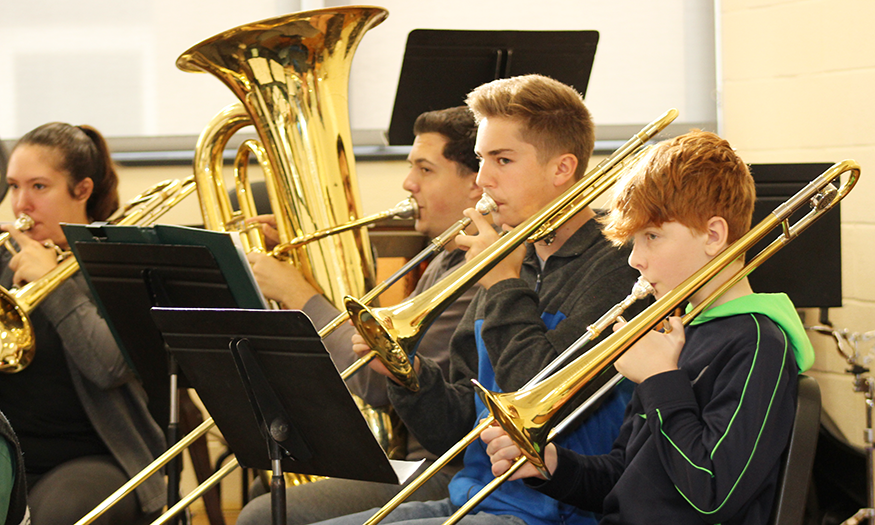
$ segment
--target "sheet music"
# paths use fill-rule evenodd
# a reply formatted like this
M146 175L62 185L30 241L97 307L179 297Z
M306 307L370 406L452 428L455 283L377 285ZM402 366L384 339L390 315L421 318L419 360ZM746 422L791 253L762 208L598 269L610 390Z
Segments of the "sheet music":
M417 471L425 460L423 459L414 461L400 460L396 460L390 459L389 462L398 477L398 484L404 484Z
M251 265L249 264L244 247L240 238L240 232L236 231L228 232L233 243L240 257L246 272L246 277L255 289L259 291L259 295L264 309L271 309L271 307L261 291L252 271Z

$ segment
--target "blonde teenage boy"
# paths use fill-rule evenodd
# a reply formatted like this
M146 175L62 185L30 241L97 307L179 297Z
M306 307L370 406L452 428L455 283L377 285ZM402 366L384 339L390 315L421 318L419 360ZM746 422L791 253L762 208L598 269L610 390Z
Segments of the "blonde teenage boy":
M552 241L532 243L508 256L478 282L481 286L450 341L450 375L443 376L433 362L417 353L414 361L421 387L416 393L390 382L389 397L406 426L426 448L437 454L444 452L472 430L485 409L474 393L471 378L492 389L515 391L576 340L591 322L628 294L637 275L625 262L626 254L606 241L591 209L586 208L560 227ZM498 205L493 215L496 224L514 228L573 186L585 172L594 144L594 125L580 94L569 86L538 74L496 80L472 90L466 101L478 123L475 150L481 160L477 183ZM506 483L461 520L461 525L581 525L595 523L594 516L529 489L521 482ZM404 503L386 517L384 523L411 525L439 525L492 478L489 459L479 441L465 450L464 465L449 484L449 497L433 501ZM565 436L563 443L582 453L607 453L619 429L630 393L620 391L604 402L587 422ZM491 225L472 210L467 210L479 232L456 239L457 244L476 254L498 238ZM371 510L322 523L334 525L360 525L374 514ZM353 350L359 353L369 350L361 338Z

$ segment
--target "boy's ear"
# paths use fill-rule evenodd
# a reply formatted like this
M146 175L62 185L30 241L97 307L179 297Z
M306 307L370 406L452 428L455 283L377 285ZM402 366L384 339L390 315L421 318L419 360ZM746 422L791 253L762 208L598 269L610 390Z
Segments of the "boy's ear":
M562 186L570 181L574 182L574 178L578 165L578 159L573 153L566 153L558 156L554 161L556 164L556 168L554 176L554 182L555 186Z
M714 216L706 222L706 231L707 237L705 245L705 249L708 256L713 257L720 253L728 245L728 225L725 219L719 216Z

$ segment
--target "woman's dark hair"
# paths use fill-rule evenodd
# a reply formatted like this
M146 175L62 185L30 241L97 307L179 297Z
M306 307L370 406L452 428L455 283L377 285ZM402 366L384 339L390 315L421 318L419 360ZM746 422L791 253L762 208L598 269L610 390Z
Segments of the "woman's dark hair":
M432 132L446 136L447 142L442 153L448 160L453 161L465 168L468 173L459 173L465 175L479 171L479 161L474 152L477 130L473 115L467 107L462 106L426 112L419 115L414 124L414 135Z
M74 126L64 123L54 122L39 126L26 134L17 142L15 148L24 145L36 145L50 148L57 151L55 168L68 173L68 189L73 197L75 187L86 178L93 180L93 191L86 204L86 212L89 219L99 221L107 219L119 206L118 185L118 177L105 139L95 128L86 125Z

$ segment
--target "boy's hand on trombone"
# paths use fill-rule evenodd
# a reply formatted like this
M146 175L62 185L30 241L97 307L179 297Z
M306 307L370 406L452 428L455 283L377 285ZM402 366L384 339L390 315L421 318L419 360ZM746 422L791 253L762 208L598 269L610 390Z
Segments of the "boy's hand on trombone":
M498 239L499 235L487 219L473 208L468 208L462 213L470 219L479 232L475 235L470 236L462 234L455 238L455 242L458 247L466 252L466 261L469 261L481 253ZM497 263L489 272L480 279L479 283L486 289L503 280L520 277L520 272L525 254L525 248L522 244L510 254ZM503 224L503 230L510 230L509 226Z
M492 474L497 477L505 473L522 455L521 451L504 430L496 423L481 432L480 437L487 446L486 450L492 464ZM545 479L535 467L529 462L523 466L511 476L510 480L532 477ZM551 474L555 471L558 461L556 449L553 444L548 444L544 452L544 459L547 469Z
M369 355L372 349L360 334L356 331L351 338L353 352L361 359ZM376 372L387 377L400 385L402 385L387 368L379 358L373 358L367 365ZM414 356L413 367L415 372L419 374L420 364L418 356Z
M618 372L628 379L639 384L651 376L664 372L677 369L678 358L685 342L684 328L680 317L672 316L667 319L669 329L662 331L650 331L640 339L615 362L615 367ZM615 332L626 323L621 321L614 325Z

